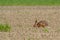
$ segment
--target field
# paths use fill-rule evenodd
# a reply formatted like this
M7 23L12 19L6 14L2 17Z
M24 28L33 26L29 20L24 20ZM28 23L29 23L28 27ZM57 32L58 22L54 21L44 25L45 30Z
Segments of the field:
M11 25L11 27L10 32L0 32L0 40L60 40L60 7L58 6L0 6L0 23L4 24L7 23L10 25ZM48 22L48 26L44 27L48 30L43 29L45 28L39 27L41 28L35 27L33 27L34 21L35 23L36 17L38 21L42 20L46 20Z
M60 40L60 0L0 0L0 40ZM48 26L44 27L46 28L38 27L40 28L36 27L33 27L34 24L36 19L38 20L36 21L46 20L48 22Z
M0 5L2 6L6 6L4 5L8 6L12 5L11 6L13 5L24 6L28 5L26 6L30 6L43 5L58 5L59 6L60 4L60 0L0 0Z

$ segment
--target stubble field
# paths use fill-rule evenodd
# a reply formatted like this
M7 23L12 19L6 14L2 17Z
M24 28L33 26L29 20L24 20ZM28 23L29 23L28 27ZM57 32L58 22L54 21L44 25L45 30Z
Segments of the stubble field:
M7 23L11 25L11 29L10 32L0 32L0 40L60 40L60 6L0 6L0 23L4 23L2 24ZM39 21L42 20L46 20L48 22L48 26L44 27L49 30L48 31L47 33L44 29L45 28L39 27L41 28L35 27L33 27L33 25L36 19Z

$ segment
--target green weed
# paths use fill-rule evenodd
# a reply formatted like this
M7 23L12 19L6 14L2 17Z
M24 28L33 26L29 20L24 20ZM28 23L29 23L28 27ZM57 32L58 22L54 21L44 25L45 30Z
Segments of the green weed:
M8 24L0 24L0 31L3 32L1 31L6 32L10 31L10 27L11 28Z
M50 31L46 28L44 28L44 32L48 32Z

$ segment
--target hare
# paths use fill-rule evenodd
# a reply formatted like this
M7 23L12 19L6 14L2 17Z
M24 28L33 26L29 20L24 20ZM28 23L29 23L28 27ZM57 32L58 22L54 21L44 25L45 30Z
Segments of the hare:
M44 20L40 20L42 21L37 22L37 20L35 20L35 25L34 23L33 27L43 27L48 26L48 23Z

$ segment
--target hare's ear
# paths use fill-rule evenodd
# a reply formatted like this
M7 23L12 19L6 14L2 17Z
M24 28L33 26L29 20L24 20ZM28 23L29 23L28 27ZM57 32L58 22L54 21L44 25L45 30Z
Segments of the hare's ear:
M34 27L38 26L37 25L37 20L35 20L35 22L33 26Z
M35 23L37 23L37 20L35 20Z
M35 20L35 23L37 23L37 17Z
M33 26L34 27L38 26L37 25L37 19L35 19L35 22Z

